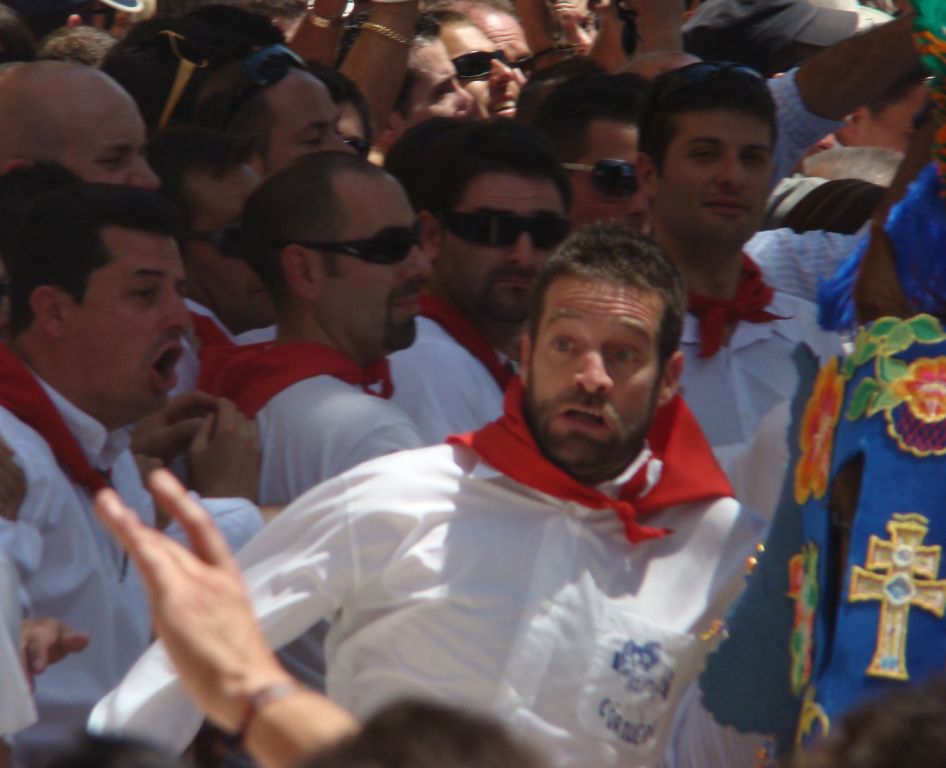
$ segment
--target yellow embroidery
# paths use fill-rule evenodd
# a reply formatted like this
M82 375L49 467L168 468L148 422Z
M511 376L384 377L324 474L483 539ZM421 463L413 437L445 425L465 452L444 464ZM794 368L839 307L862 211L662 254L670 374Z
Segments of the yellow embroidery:
M929 520L920 514L894 514L886 525L891 541L884 541L873 534L870 538L865 568L853 565L849 593L849 602L880 601L881 605L875 653L867 671L867 675L903 680L909 679L905 655L909 613L912 606L928 611L941 618L946 610L946 580L937 580L941 551L940 545L921 545L928 530Z
M806 690L801 708L796 738L796 745L802 745L813 739L822 738L829 733L830 721L823 708L814 701L815 691L814 686L809 686Z

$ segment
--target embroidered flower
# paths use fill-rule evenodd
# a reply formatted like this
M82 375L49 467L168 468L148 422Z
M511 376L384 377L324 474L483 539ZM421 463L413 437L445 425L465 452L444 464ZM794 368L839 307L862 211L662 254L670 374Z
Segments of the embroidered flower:
M790 643L790 680L793 693L797 696L801 695L811 678L813 658L813 634L819 595L818 576L817 572L818 550L814 543L805 544L800 553L792 557L789 562L789 589L788 596L795 601L794 617Z
M844 395L844 382L838 371L837 358L831 358L820 371L815 382L813 394L806 405L802 420L800 435L801 455L795 468L794 487L795 500L800 504L805 503L810 497L821 498L826 492L835 427L840 413Z
M907 403L910 411L916 418L928 423L939 422L946 418L946 358L920 358L912 363L907 374L893 383L891 387L900 398Z
M946 357L934 358L919 358L912 363L904 374L890 384L890 391L900 403L885 413L888 423L888 432L897 442L900 448L918 456L941 455L946 453Z

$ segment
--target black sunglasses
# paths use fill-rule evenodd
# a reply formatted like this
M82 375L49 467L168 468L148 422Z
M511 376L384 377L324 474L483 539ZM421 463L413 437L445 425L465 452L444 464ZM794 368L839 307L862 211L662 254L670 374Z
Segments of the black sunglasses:
M234 94L230 100L224 117L223 130L227 129L235 116L248 100L262 89L275 85L287 76L291 69L307 70L304 60L283 44L274 44L260 49L244 58L241 64L241 70L245 83Z
M405 260L413 248L419 244L420 225L418 221L409 227L395 226L384 228L370 238L339 242L321 242L298 239L283 240L274 244L278 247L294 244L315 250L343 253L372 264L387 265L397 264Z
M362 158L368 158L371 148L371 143L363 138L352 135L344 138L343 141L354 150L357 155Z
M513 245L523 233L527 233L535 247L542 249L553 248L564 240L570 228L570 221L555 214L539 214L532 216L523 216L501 213L475 212L444 212L439 215L443 223L448 230L461 239L477 244L495 247L508 247Z
M561 163L566 170L590 172L593 187L604 196L619 199L625 199L634 195L638 191L639 186L634 165L626 161L613 158L604 158L593 164L571 163Z
M707 83L720 78L736 76L745 80L753 85L767 89L766 78L756 70L748 66L732 62L710 61L702 61L672 71L661 77L658 88L654 90L654 99L664 99L678 95L694 86Z
M485 78L490 75L493 60L498 60L507 67L519 69L528 73L531 69L533 61L531 57L525 57L510 63L501 49L490 52L486 51L475 51L464 54L452 59L458 79L464 80Z
M10 295L10 283L8 279L0 279L0 301L1 301Z
M211 244L224 256L234 258L240 258L241 223L237 221L213 230L184 230L180 235L180 241L199 241Z

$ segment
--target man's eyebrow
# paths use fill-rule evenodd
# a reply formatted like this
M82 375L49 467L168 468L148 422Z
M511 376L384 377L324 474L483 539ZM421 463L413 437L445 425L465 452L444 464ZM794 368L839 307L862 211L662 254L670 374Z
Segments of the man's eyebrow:
M147 278L163 278L167 277L169 273L167 271L149 268L139 268L132 273L132 278L142 277Z
M719 138L708 136L694 136L685 142L690 145L695 144L708 144L716 147L721 146L724 142ZM738 146L739 151L743 151L747 149L772 152L773 150L770 144L747 144Z

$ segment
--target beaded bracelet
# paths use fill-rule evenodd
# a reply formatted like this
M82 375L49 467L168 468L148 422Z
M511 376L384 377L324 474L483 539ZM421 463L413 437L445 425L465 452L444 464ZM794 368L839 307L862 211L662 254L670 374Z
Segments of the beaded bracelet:
M256 716L263 708L276 701L307 690L305 686L294 680L290 680L265 685L251 693L248 697L246 707L237 732L241 743L245 743L248 730Z

